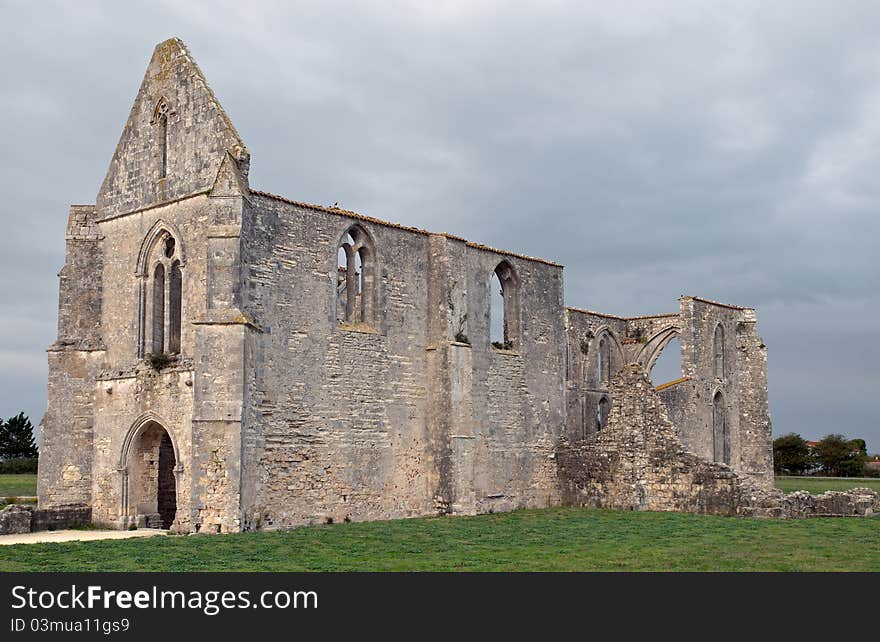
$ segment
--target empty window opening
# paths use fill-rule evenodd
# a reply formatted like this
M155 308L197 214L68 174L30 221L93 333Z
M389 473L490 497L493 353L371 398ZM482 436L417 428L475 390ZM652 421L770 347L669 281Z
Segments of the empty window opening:
M610 341L606 336L602 336L598 343L596 353L596 360L597 382L601 385L608 385L610 380L611 372Z
M493 348L501 350L517 350L520 346L520 289L518 277L511 264L505 260L496 267L490 279L490 296L489 305L490 327L490 341Z
M677 336L667 343L654 363L650 373L651 381L656 385L660 385L678 379L682 377L681 360L681 345Z
M181 317L182 277L179 261L174 261L171 266L169 282L169 330L168 353L176 354L180 352L181 324Z
M337 283L336 287L337 317L338 322L352 324L376 324L377 289L375 250L366 232L359 226L354 226L344 236L337 250Z
M504 292L497 274L493 272L490 283L490 339L493 346L500 349L504 348L505 339L504 334Z
M720 391L715 394L713 400L712 411L713 433L713 457L714 461L724 463L729 465L731 462L730 432L724 398Z
M152 353L157 354L164 352L165 301L165 269L162 263L156 265L153 274L153 279L152 288L153 292L152 321Z
M173 446L169 434L163 431L159 446L158 457L158 473L157 506L162 528L167 529L173 524L176 514L176 480L174 474L176 462Z
M606 427L610 410L611 404L610 400L606 397L603 396L598 402L596 410L596 428L597 432Z
M158 104L154 121L157 126L157 132L159 151L159 178L165 178L167 174L168 120L169 107L166 101L163 100Z
M724 343L724 332L723 327L719 324L716 328L713 340L713 376L717 379L724 379L725 374Z

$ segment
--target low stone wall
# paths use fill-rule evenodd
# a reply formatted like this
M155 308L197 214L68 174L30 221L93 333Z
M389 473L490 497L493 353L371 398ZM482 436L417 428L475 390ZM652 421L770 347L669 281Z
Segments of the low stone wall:
M91 520L91 508L81 504L62 505L48 509L40 509L31 505L21 504L11 504L0 511L0 535L11 534L19 534L47 530L59 530L89 524Z
M855 489L844 492L830 491L820 495L798 492L785 495L779 490L742 476L725 464L708 461L688 451L682 443L677 430L669 418L666 409L641 366L631 363L622 369L611 381L613 405L606 428L588 439L572 442L564 440L558 444L556 453L558 482L563 503L569 505L636 510L671 511L722 515L789 518L821 516L870 516L880 514L880 495L868 489Z
M11 504L0 511L0 535L11 534L20 534L30 532L32 507L28 507L16 504Z
M868 488L856 488L846 491L830 491L817 495L802 491L786 494L780 491L761 497L746 497L739 508L738 514L745 516L785 518L830 517L842 517L851 516L870 517L880 515L880 494Z

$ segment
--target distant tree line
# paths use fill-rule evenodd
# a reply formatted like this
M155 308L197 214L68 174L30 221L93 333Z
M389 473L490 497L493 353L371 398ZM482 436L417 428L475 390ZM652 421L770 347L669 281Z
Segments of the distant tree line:
M865 441L861 439L848 439L842 434L829 434L817 442L808 442L797 433L789 433L774 439L773 446L774 470L776 474L787 475L822 475L838 477L880 477L880 470L876 467L867 465L869 459L867 454Z
M38 450L33 433L33 427L28 417L23 412L0 423L0 474L23 473L33 473L37 472Z

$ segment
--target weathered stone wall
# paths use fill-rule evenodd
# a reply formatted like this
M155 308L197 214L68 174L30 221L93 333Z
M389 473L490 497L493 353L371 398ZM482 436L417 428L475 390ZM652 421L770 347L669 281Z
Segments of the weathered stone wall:
M565 425L565 336L562 267L552 263L509 256L467 244L464 264L453 263L458 269L450 284L466 283L467 333L471 347L468 361L465 347L455 346L450 366L455 424L450 427L453 466L459 476L453 477L461 492L452 498L461 512L490 512L551 505L557 502L555 476L554 447ZM508 261L515 271L520 284L520 313L521 335L513 351L496 350L490 343L490 285L493 272L501 259ZM472 421L467 415L467 409L472 410ZM457 329L454 321L449 334Z
M737 514L741 491L741 480L730 467L703 459L685 449L646 373L638 364L630 364L621 369L612 380L611 387L615 400L606 429L586 440L561 442L558 454L559 476L563 501L567 504L622 509L695 512L728 515Z
M703 458L691 452L679 438L679 432L670 420L664 404L641 366L634 363L622 368L612 381L611 388L615 401L607 428L585 439L560 441L557 455L561 502L572 505L631 510L675 511L727 515L792 518L828 516L872 516L880 514L880 494L868 489L855 489L844 492L829 491L820 495L799 492L786 495L752 475L736 471L733 467Z
M720 460L721 445L713 428L713 402L717 394L722 399L729 436L730 467L767 486L772 485L772 438L767 399L766 348L756 333L754 310L725 305L693 297L682 297L681 302L681 345L684 358L682 373L694 383L686 388L694 390L691 399L684 400L675 414L683 419L678 426L682 441L693 453L710 460ZM723 372L720 377L715 371L714 335L719 327L723 335Z
M566 308L568 366L566 370L567 412L566 434L569 440L582 439L594 433L601 413L597 406L602 398L614 400L607 383L598 380L596 348L599 336L611 336L616 349L612 351L611 374L618 372L623 364L637 363L648 373L672 339L680 338L681 378L662 386L659 393L683 443L692 453L710 461L725 461L734 469L767 486L772 485L772 451L766 375L766 349L755 330L754 310L721 304L693 297L681 297L679 313L625 318ZM716 344L716 331L721 339Z
M89 206L72 206L67 226L65 264L59 274L59 296L58 339L48 350L49 373L47 410L41 422L41 449L38 474L38 498L43 507L73 503L89 503L92 499L92 473L95 379L104 361L104 344L102 332L104 241L98 226L96 208Z
M358 325L343 327L337 323L337 248L343 234L356 220L263 197L256 197L253 217L247 223L242 237L243 308L259 329L248 342L251 370L247 377L243 485L248 504L243 506L247 528L276 528L313 522L374 519L424 514L432 509L436 478L432 479L426 455L425 397L430 378L426 371L425 340L426 277L423 267L427 237L391 227L362 222L378 250L380 312L376 326Z
M792 519L814 517L875 517L880 515L880 493L866 488L855 488L847 491L830 491L817 495L802 491L782 495L780 491L763 494L754 492L744 495L738 513L743 516L782 518Z
M31 529L32 508L17 504L13 504L3 508L0 512L0 535L17 534L29 533Z
M19 534L48 530L60 530L88 524L91 520L91 508L81 504L59 505L48 509L38 509L31 505L23 504L12 504L0 510L0 535Z
M250 380L248 423L244 438L246 467L243 492L254 504L244 508L252 527L271 528L332 519L373 519L447 512L476 512L547 503L554 489L552 447L562 419L561 345L561 269L557 266L493 251L453 239L257 194L254 220L243 237L245 309L260 330L253 338L254 373ZM356 223L372 238L379 268L377 321L374 326L347 326L336 319L337 246L346 230ZM504 259L514 266L522 293L520 345L514 350L496 350L489 342L489 284L494 268Z
M566 382L566 417L565 434L567 439L577 440L586 438L598 432L600 420L600 401L604 399L613 406L613 399L608 381L627 361L622 342L626 332L626 322L623 318L571 308L565 308L566 352L565 378ZM610 371L607 376L600 379L599 368L599 343L604 338L608 343Z

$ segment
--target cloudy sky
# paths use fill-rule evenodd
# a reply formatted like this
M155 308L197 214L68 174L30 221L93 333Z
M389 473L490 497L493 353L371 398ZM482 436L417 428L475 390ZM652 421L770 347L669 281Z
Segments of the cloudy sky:
M155 43L174 35L185 40L252 153L251 187L315 203L329 204L563 262L567 304L624 315L676 311L679 295L690 294L757 308L760 332L769 348L770 401L775 434L795 431L811 439L834 431L867 439L870 450L880 451L878 400L880 244L880 5L874 2L570 2L259 2L1 2L0 132L7 150L0 174L3 232L0 236L0 415L8 417L23 409L37 424L45 408L46 348L55 338L58 271L63 263L65 221L69 203L93 203Z

